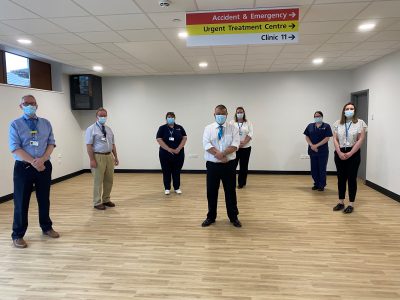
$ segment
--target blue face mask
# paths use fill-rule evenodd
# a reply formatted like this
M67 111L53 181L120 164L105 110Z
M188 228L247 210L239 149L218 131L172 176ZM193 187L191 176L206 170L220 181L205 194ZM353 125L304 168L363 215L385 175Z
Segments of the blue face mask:
M346 110L344 113L347 118L352 118L354 115L354 110Z
M321 117L315 117L314 119L315 123L322 123L323 118Z
M35 106L30 105L26 106L22 106L22 107L24 114L28 115L29 116L34 116L36 113L37 107Z
M216 121L219 125L223 125L225 123L227 116L225 115L215 115L215 119Z
M168 117L167 120L167 124L169 125L173 125L175 122L175 118Z
M106 123L107 117L98 117L98 120L100 124L104 125Z

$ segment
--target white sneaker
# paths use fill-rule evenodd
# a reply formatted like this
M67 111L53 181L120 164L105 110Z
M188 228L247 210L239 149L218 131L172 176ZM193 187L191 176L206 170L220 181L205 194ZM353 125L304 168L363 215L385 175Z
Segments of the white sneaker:
M175 193L180 194L182 194L182 191L179 189L177 189L176 191L175 189Z
M169 195L170 194L170 190L165 190L165 195Z

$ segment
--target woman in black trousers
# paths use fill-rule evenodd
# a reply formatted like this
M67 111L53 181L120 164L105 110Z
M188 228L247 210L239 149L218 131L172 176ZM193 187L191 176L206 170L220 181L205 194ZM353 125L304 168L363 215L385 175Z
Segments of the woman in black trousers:
M175 114L169 111L166 115L166 124L159 127L156 138L160 146L159 153L159 157L163 174L163 179L165 191L165 195L169 195L171 188L171 176L172 178L174 190L177 194L181 194L182 192L180 188L180 174L184 161L184 146L187 140L187 136L183 127L175 123Z
M247 120L244 108L242 107L238 107L235 114L234 119L230 123L238 128L240 137L240 143L238 151L236 153L236 168L238 165L240 166L238 178L238 183L237 188L242 189L247 183L248 168L249 160L251 152L251 146L253 135L253 127L252 123Z
M332 209L335 211L339 211L344 209L343 213L352 213L354 208L354 202L356 197L357 187L357 175L359 166L361 161L360 150L365 138L367 129L367 124L362 120L357 118L357 111L355 105L352 103L346 103L343 108L340 120L335 122L333 135L335 148L335 162L337 170L339 203ZM349 204L345 209L344 201L346 194L346 188L348 184Z

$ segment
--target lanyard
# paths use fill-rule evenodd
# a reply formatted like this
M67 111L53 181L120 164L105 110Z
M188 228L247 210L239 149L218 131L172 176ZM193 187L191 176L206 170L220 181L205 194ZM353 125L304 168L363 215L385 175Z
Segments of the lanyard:
M348 140L349 130L352 124L352 122L350 122L348 127L345 122L344 126L345 125L346 141L345 149L346 148L348 147L346 147L348 144Z
M174 132L174 128L172 128L172 132L168 127L168 131L169 131L171 137L172 137Z
M38 119L26 119L24 118L25 121L30 130L30 132L33 138L38 133L37 128L38 123Z
M104 125L103 124L101 128L100 126L96 121L96 124L99 128L103 134L104 137L106 137L106 130Z

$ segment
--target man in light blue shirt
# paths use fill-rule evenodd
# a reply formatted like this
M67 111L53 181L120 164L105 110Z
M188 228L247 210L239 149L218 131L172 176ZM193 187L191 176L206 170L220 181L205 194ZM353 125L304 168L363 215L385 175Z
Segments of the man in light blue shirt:
M35 97L31 95L26 95L21 99L20 107L25 114L12 122L9 129L9 147L15 159L15 164L13 177L14 181L14 216L12 237L14 246L18 248L26 248L27 244L23 238L26 232L28 225L28 214L30 198L34 185L35 187L39 210L39 223L44 235L54 238L58 238L59 234L52 229L52 222L49 215L50 205L50 192L52 165L49 159L55 147L55 142L51 125L49 121L43 118L37 117L36 112L38 106Z

